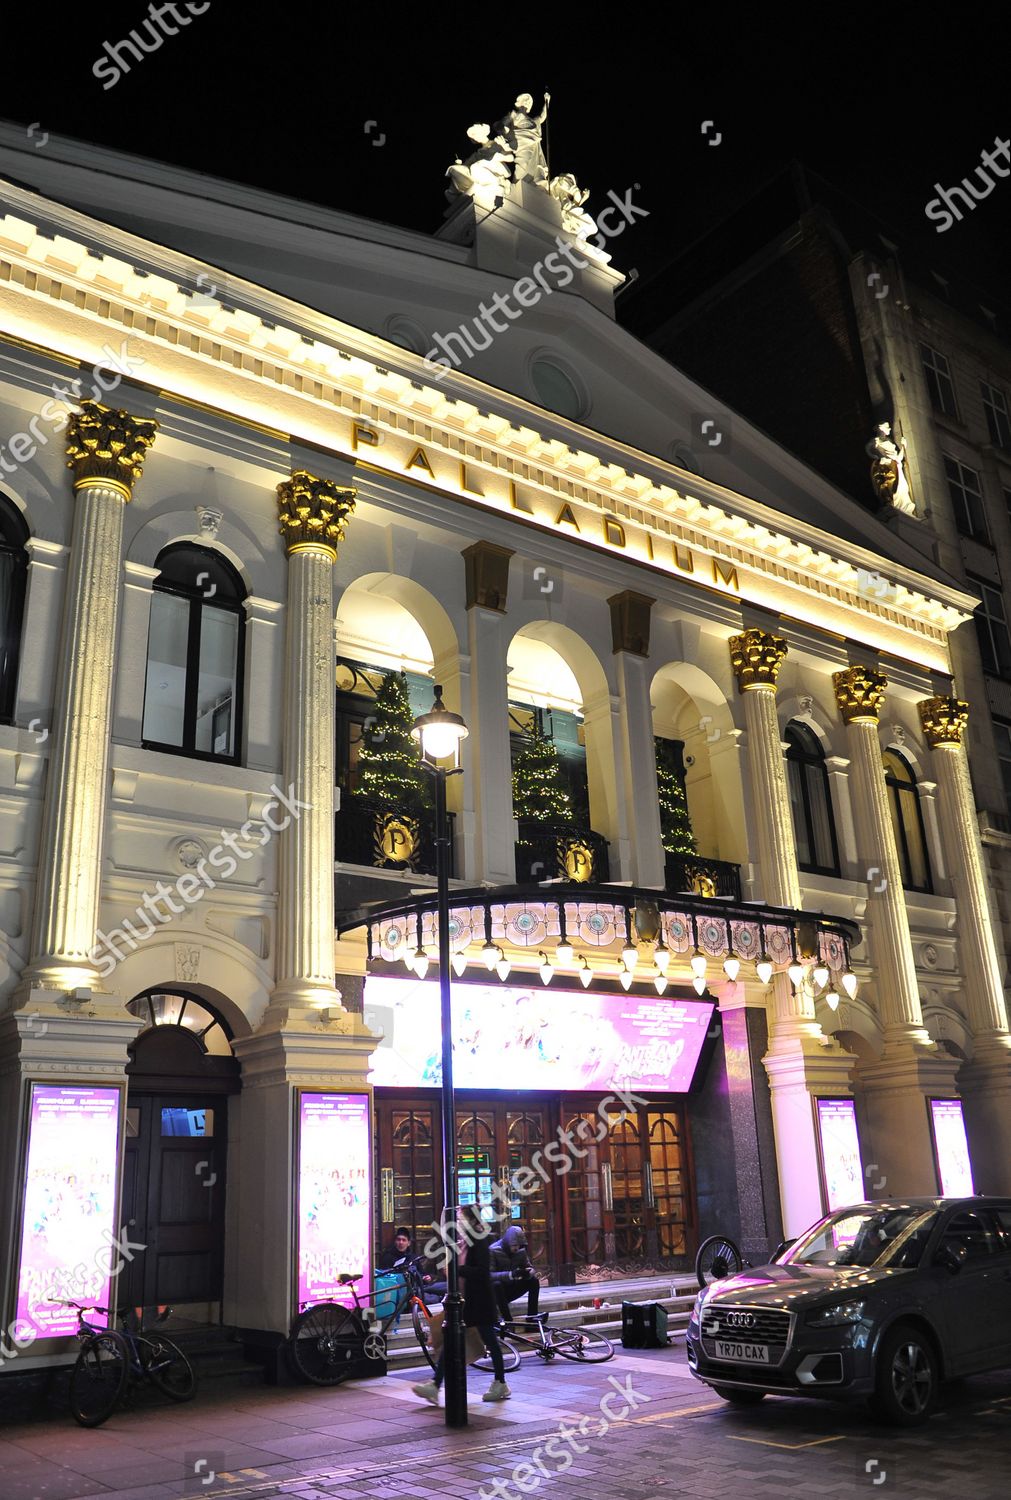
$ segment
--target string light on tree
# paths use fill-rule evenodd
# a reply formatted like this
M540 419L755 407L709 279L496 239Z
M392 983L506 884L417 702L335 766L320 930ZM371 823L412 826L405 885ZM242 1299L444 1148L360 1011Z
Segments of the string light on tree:
M565 787L564 777L558 752L553 742L545 736L535 716L531 729L523 747L516 756L513 765L513 794L514 814L518 819L570 823L574 818L571 799Z

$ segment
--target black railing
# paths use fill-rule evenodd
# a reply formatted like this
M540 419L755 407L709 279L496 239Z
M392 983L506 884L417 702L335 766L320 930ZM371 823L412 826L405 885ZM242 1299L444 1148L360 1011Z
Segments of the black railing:
M666 856L665 877L665 888L668 895L690 894L728 899L737 902L741 902L740 866L733 863L686 854L673 854L668 852Z
M436 854L434 838L434 811L426 810L418 814L399 813L390 808L351 798L345 795L345 799L335 818L335 857L337 861L388 870L411 870L423 874L435 874ZM450 813L449 877L454 876L454 815Z
M516 879L519 884L537 883L549 880L562 880L579 883L592 882L596 884L609 880L608 843L603 836L591 830L567 824L532 820L518 820L519 839L516 845Z

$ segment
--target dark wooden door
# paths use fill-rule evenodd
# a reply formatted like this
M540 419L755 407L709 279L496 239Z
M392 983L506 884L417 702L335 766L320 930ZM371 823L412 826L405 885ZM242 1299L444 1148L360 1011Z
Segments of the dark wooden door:
M184 1317L188 1311L200 1321L219 1318L222 1293L227 1102L225 1096L173 1095L131 1096L128 1111L124 1182L124 1213L131 1242L144 1245L122 1272L119 1300L122 1305L151 1307L170 1304Z

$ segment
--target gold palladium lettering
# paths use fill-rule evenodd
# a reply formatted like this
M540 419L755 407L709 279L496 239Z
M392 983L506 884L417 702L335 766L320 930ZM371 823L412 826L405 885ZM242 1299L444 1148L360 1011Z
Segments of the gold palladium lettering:
M610 544L622 548L626 548L626 537L624 527L618 522L610 518L604 518L604 525L605 540Z
M353 451L357 451L361 445L376 447L379 441L379 434L375 430L353 421L351 434Z
M574 527L578 533L580 530L578 522L570 504L566 502L559 511L554 523L555 525L568 524Z
M422 447L417 446L406 464L406 468L409 469L416 467L424 469L433 480L435 479L435 474L427 455Z
M735 591L739 591L739 585L736 567L725 563L720 559L712 558L712 569L713 581L717 584L721 583Z

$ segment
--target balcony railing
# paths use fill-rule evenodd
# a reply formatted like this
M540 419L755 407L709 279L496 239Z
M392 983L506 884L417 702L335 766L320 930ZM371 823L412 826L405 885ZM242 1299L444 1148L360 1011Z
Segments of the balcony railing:
M519 839L516 845L516 879L519 884L537 883L549 880L560 880L579 883L600 883L609 880L608 843L603 836L591 830L567 824L529 820L518 820Z
M733 863L691 855L666 853L665 888L668 895L689 894L728 899L740 903L741 897L740 866Z
M335 821L335 857L338 861L388 870L409 870L423 874L435 874L436 856L434 836L434 813L430 810L417 815L399 813L388 806L378 806L368 802L347 798L337 813ZM450 848L449 875L454 876L454 815L450 812Z

